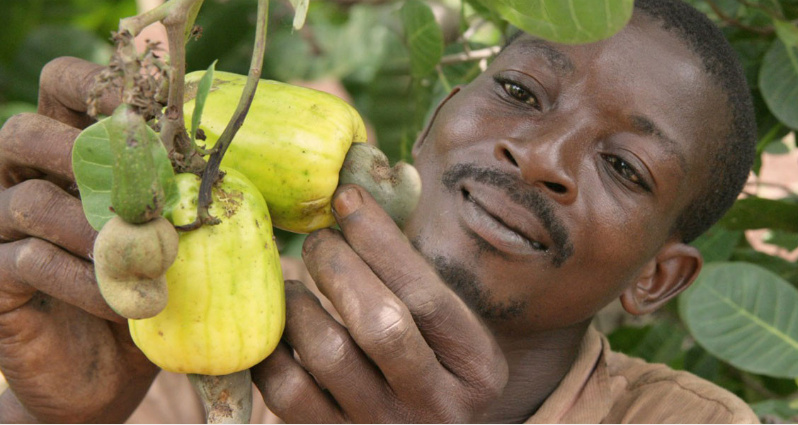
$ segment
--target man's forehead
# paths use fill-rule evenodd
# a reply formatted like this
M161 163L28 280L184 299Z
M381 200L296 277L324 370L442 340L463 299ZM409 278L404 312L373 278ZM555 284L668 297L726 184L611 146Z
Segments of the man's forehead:
M508 47L518 51L522 54L540 56L544 57L549 63L549 64L558 74L565 75L572 73L574 69L574 65L570 57L552 43L542 39L534 37L528 34L522 34L511 43Z
M646 15L635 14L632 19L621 31L609 38L591 43L579 44L561 44L542 39L524 32L520 32L512 37L510 42L506 45L504 50L513 50L516 54L527 55L545 58L554 70L565 75L575 70L575 61L571 58L578 52L596 54L603 50L613 50L617 49L626 52L635 50L637 54L646 54L657 55L660 50L667 50L671 54L677 51L693 56L689 48L684 41L664 29L659 21L653 19Z

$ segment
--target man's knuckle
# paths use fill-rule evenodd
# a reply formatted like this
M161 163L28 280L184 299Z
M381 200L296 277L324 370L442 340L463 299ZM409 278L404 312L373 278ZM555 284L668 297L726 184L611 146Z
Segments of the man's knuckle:
M323 252L326 250L317 250L324 246L333 238L338 236L336 230L325 228L313 232L308 235L303 243L302 252L303 256L312 254L317 251L321 251Z
M353 368L355 364L355 359L352 341L346 333L338 329L332 328L327 328L316 338L315 343L304 358L308 360L309 365L315 373L322 375L337 374L345 373Z
M386 258L378 260L373 260L370 264L374 270L380 270L379 276L387 287L398 296L403 299L411 296L416 291L421 290L428 282L423 275L419 273L416 269L398 264L391 258Z
M468 381L473 400L480 402L486 402L494 399L498 397L502 394L508 378L506 368L502 368L499 362L484 361L479 363L474 363L472 370L473 374Z
M415 324L407 308L397 301L386 301L378 308L370 309L358 332L362 344L369 347L371 352L378 352L385 356L393 353L397 353L406 348L408 338L412 336L412 330Z
M277 376L269 377L272 381L266 389L270 407L279 412L289 412L294 409L301 406L305 403L308 390L304 377L291 368L287 372Z
M467 408L464 404L458 403L452 403L452 399L444 396L435 397L434 396L427 400L431 404L423 411L423 417L413 418L413 422L434 423L469 423L473 421L472 410Z
M19 242L16 249L15 268L23 275L27 271L34 270L38 270L44 267L49 261L48 251L49 245L35 238L29 238Z
M52 209L55 201L55 185L45 180L28 180L18 184L11 196L9 204L12 219L17 228L22 229L32 229L38 226L44 219L46 213Z
M40 88L46 85L51 79L60 77L64 70L71 60L69 57L58 57L51 60L45 64L41 71L39 80L40 84Z
M29 119L28 117L32 113L20 113L12 116L8 118L0 129L0 151L6 151L5 147L9 142L13 140L15 135Z

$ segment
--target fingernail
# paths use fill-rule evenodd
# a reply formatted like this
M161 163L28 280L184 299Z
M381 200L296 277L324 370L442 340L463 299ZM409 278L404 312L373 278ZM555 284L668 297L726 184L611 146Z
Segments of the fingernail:
M343 218L358 210L362 204L363 200L358 190L353 187L348 187L339 192L333 202L333 208L338 217Z

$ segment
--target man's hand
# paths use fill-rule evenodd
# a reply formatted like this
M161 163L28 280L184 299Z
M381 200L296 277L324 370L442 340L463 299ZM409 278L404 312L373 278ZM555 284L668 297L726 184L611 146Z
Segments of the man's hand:
M125 420L145 394L157 370L132 343L125 319L115 314L106 304L98 290L90 257L96 232L87 224L76 190L71 165L71 147L81 129L93 121L86 114L86 99L99 66L73 58L60 58L47 65L40 78L39 114L25 114L12 117L0 130L0 367L11 388L0 397L0 421L112 422ZM99 104L102 113L110 114L118 100L106 95Z
M343 325L334 320L304 286L297 282L286 282L287 318L284 341L270 357L253 369L253 377L270 409L286 422L469 422L501 393L507 379L507 366L504 358L489 332L459 298L447 287L366 191L356 186L344 186L336 194L332 205L342 231L327 229L315 232L308 237L303 248L303 257L320 291L328 298L341 317Z

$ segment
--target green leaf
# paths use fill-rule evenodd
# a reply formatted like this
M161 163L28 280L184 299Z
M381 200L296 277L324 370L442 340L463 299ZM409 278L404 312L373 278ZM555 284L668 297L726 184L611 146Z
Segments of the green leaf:
M778 422L774 421L764 422L762 423L794 423L798 418L798 406L794 406L787 400L776 400L772 399L752 404L751 407L759 418L773 418L778 419Z
M789 22L776 19L773 20L774 27L779 38L785 45L793 48L798 47L798 27L797 27Z
M633 8L633 0L481 0L484 5L493 8L505 19L522 30L532 35L555 42L576 44L593 42L610 37L622 29L628 22L631 17Z
M649 331L638 342L637 346L631 351L631 355L642 358L652 363L664 363L669 364L683 354L681 347L687 335L684 329L666 320L660 320L650 327Z
M109 219L115 215L111 210L112 169L113 159L110 149L109 135L106 125L110 118L105 118L82 131L75 141L72 153L72 165L81 198L84 213L89 223L94 229L99 231ZM166 197L166 205L164 209L164 214L180 198L175 181L172 166L165 149L162 144L158 143L153 146L152 153ZM152 132L154 136L158 137L156 133L148 127L148 131Z
M693 285L679 299L679 308L682 319L698 343L714 355L740 369L758 374L786 378L798 377L798 290L770 271L752 264L736 263L716 263L707 266Z
M301 29L304 25L306 18L310 0L290 0L291 3L295 10L295 13L293 23L293 29L297 30Z
M721 225L731 230L743 230L769 228L792 232L798 232L798 204L782 200L775 200L753 197L738 200L721 220Z
M764 240L766 243L774 245L783 248L788 251L792 251L798 248L798 233L785 232L777 230L771 230L766 236Z
M684 369L700 377L713 382L718 383L721 367L721 362L714 356L709 353L699 345L694 344L685 354L683 365Z
M641 327L633 326L621 326L612 331L607 337L613 350L627 354L634 357L638 357L652 363L659 363L672 364L681 362L684 354L682 347L687 334L684 328L674 321L662 318L653 324Z
M735 252L732 258L733 261L740 261L749 263L753 263L765 268L778 275L783 279L792 284L798 289L798 264L778 256L768 254L749 247L747 248L738 248Z
M794 129L798 129L798 87L798 46L789 46L781 39L775 39L763 59L759 77L759 87L768 107L775 116L785 124Z
M192 114L191 127L191 139L192 145L195 145L196 135L198 129L200 129L201 116L204 109L204 105L212 86L216 62L215 60L208 68L206 72L200 80L197 87L197 91L195 97L195 108Z
M400 11L401 17L404 28L404 40L410 53L411 75L415 78L421 78L431 73L439 62L442 56L444 47L442 30L437 23L433 13L429 6L419 0L406 0Z
M735 248L743 236L743 232L729 230L720 225L716 225L695 240L692 245L700 250L705 262L725 261L731 258Z

